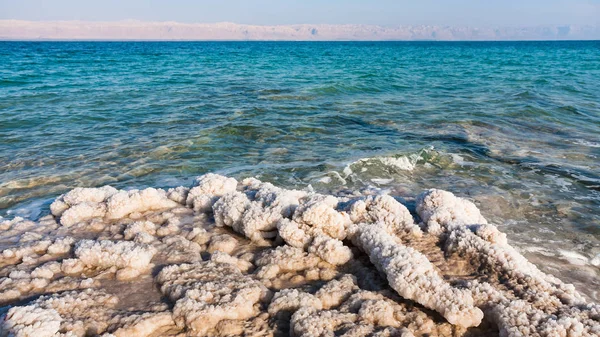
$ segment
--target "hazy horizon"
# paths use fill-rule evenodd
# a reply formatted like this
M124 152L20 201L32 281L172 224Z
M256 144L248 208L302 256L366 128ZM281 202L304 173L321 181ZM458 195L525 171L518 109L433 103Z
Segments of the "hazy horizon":
M153 22L136 20L106 21L46 21L0 20L0 40L114 40L121 41L132 40L217 41L222 40L245 41L251 40L264 41L416 41L420 40L435 41L505 41L528 40L600 40L600 27L591 25L549 25L527 26L484 26L401 25L391 26L356 24L306 24L284 25L250 25L227 22L211 23L186 23L169 21Z
M197 0L174 0L167 2L155 0L115 0L93 1L61 0L24 0L18 1L0 0L0 39L68 40L315 40L549 40L600 39L600 0L516 0L494 1L462 0L455 1L427 0L416 2L405 0L376 0L367 2L358 0L304 1L260 0L227 0L216 2Z

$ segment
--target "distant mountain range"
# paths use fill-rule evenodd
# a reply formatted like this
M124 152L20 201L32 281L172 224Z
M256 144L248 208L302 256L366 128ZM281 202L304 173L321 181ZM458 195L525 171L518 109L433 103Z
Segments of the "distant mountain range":
M393 26L308 24L267 26L230 23L195 23L127 21L109 22L65 21L40 21L0 20L0 39L5 40L287 40L298 41L343 40L369 41L378 40L440 40L445 41L468 40L581 40L600 39L600 26L567 25L557 25L526 27L459 27L422 25L418 26Z

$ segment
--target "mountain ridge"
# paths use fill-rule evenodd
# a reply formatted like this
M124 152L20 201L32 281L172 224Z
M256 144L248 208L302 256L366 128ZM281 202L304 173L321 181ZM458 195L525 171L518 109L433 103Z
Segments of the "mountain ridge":
M0 20L0 39L5 40L196 40L200 41L221 40L245 41L249 40L266 41L387 41L391 40L406 41L428 40L445 41L471 41L496 40L500 41L523 40L591 40L600 39L600 27L596 26L567 24L524 27L490 27L418 25L404 26L383 26L360 24L305 24L283 25L251 25L228 22L210 23L184 23L171 21L153 22L130 20L106 22L98 21L46 21Z

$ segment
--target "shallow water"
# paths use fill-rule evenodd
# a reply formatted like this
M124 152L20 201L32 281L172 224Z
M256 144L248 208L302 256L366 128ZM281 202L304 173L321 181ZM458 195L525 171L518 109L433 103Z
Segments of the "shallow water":
M512 242L543 269L575 284L590 297L600 298L594 290L600 285L600 42L378 43L274 43L270 42L160 43L36 43L0 42L0 216L24 215L35 219L47 213L47 205L58 195L76 186L155 187L187 186L194 176L211 171L238 177L256 176L281 186L302 188L311 185L316 191L329 192L374 188L389 189L394 195L413 196L428 188L442 188L474 200L487 218L499 225Z

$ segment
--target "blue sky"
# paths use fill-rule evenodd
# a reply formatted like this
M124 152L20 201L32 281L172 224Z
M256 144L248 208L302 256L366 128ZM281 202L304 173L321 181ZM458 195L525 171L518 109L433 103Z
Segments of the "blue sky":
M287 1L282 0L130 0L0 0L0 19L113 21L131 19L146 21L213 22L231 22L263 25L308 23L402 25L430 24L435 25L475 25L480 26L491 25L514 26L554 24L575 24L596 25L600 24L600 0L382 0L320 0Z

